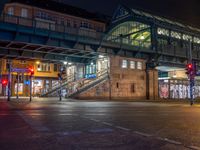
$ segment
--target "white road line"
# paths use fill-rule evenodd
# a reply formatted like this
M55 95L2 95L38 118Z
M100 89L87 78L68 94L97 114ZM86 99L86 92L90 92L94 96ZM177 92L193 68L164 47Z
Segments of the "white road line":
M89 119L90 119L90 117L82 116L82 118Z
M116 126L116 128L127 131L130 131L130 129L124 127L118 126Z
M31 126L31 128L37 131L43 132L47 132L51 130L50 129L46 127L39 122L31 118L31 116L29 116L20 111L17 111L17 113L21 118L22 116L22 118L25 122Z
M113 126L113 124L105 122L103 122L101 123L109 126Z
M177 145L182 145L182 143L177 141L166 138L158 137L156 137L156 139L168 142L169 143Z
M92 119L90 119L91 121L100 122L100 120L94 119L90 118Z
M100 133L104 132L105 133L114 131L112 130L114 129L107 128L104 128L100 129L93 129L89 130L89 132L96 133Z
M151 137L153 135L145 133L137 131L134 131L134 133L139 135L147 137Z
M187 147L193 150L200 150L200 147L194 146L189 146Z
M67 131L63 132L57 132L57 134L62 136L73 135L78 135L84 133L81 131Z
M169 143L177 145L181 145L182 143L177 141L166 138L164 138L165 141Z

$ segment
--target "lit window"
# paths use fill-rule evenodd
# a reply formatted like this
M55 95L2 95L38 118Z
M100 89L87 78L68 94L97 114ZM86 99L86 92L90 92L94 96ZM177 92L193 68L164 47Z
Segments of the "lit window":
M142 62L137 62L137 69L142 70Z
M159 35L169 36L169 30L161 28L159 28L158 27L157 32Z
M9 7L8 10L8 15L14 15L14 8L13 7Z
M194 37L193 42L194 40L194 43L200 44L200 38Z
M122 68L127 68L127 60L122 60Z
M183 40L190 41L192 41L192 36L184 34L183 35Z
M21 17L28 17L28 10L24 8L22 8L21 11Z
M181 39L181 33L176 32L172 31L171 33L171 37L178 39Z
M39 65L38 63L37 70L37 71L48 72L50 71L50 64L46 63L40 63Z
M130 67L131 69L135 69L135 61L130 61Z

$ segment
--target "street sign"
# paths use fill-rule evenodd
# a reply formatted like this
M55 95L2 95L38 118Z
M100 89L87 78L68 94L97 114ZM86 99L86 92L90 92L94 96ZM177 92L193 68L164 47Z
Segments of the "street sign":
M11 72L25 73L29 73L31 71L27 68L11 68Z

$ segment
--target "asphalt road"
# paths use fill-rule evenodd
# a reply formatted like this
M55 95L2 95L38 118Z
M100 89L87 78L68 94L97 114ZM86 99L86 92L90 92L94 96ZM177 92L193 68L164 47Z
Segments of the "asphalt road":
M69 101L59 102L56 100L39 100L31 102L31 103L25 100L8 102L0 100L0 150L39 150L56 150L60 149L69 150L121 150L132 150L136 149L147 150L151 149L154 150L159 149L166 150L170 149L174 150L195 149L200 149L200 105L196 104L192 107L188 104L140 102L103 102Z

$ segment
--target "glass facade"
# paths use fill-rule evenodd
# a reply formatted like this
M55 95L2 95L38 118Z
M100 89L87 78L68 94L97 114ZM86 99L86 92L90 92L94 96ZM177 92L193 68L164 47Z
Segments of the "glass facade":
M131 21L127 21L129 22L125 22L117 26L111 30L108 37L107 36L107 40L114 42L120 43L124 44L131 45L139 47L144 47L149 48L151 45L151 37L150 26L142 23Z

